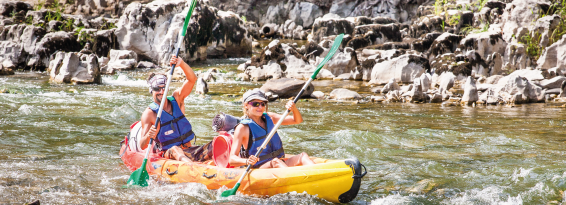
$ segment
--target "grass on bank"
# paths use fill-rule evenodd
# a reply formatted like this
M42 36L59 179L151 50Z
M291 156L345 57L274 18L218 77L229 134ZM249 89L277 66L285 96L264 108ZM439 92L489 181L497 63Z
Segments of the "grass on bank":
M556 15L560 17L558 24L556 27L549 31L550 35L548 44L544 45L541 45L540 42L542 38L542 34L537 31L533 31L528 34L523 36L519 39L517 39L518 42L524 44L528 55L531 59L538 60L546 48L546 47L551 45L560 40L566 33L566 0L562 0L553 3L546 12L541 10L538 15L538 19L533 20L533 25L539 19L547 16Z

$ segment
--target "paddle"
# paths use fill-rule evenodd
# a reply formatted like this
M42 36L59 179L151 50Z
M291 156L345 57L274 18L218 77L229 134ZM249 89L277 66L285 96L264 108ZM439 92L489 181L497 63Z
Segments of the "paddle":
M343 38L344 34L340 34L340 35L336 37L334 42L330 50L330 51L319 65L309 80L305 83L303 87L298 94L294 99L294 103L297 103L299 99L310 84L316 77L319 72L326 62L330 60L340 45ZM269 142L272 137L276 132L278 128L289 113L291 111L287 109L274 127L269 134L266 139L262 144L260 148L255 155L255 157L259 157L259 155L263 150ZM250 163L247 167L245 172L239 179L235 186L231 189L224 191L221 195L221 197L227 197L236 194L241 182L251 169L252 165Z
M144 187L149 186L147 182L149 178L148 171L147 173L146 167L148 159L149 154L151 150L150 149L154 139L152 138L148 144L146 153L144 159L140 168L133 172L127 182L127 186L139 186ZM175 56L179 57L180 48L182 45L183 40L185 36L188 25L197 0L192 0L188 13L184 21L184 24L182 32L178 40L176 55ZM165 103L163 103L166 99L169 88L174 70L177 65L173 64L169 74L168 73L168 78L164 92L157 115L157 117L154 125L156 129L157 128L163 109Z

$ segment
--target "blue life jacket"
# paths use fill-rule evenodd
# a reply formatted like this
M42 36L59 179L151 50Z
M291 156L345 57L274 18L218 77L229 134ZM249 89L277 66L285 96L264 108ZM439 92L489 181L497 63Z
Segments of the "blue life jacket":
M250 130L250 134L247 151L248 156L255 155L265 140L268 134L270 133L274 126L272 119L266 114L264 115L266 122L267 130L258 125L256 122L251 119L244 119L239 123L248 125ZM276 132L259 156L259 161L253 167L258 167L267 162L275 158L281 158L285 156L283 147L282 142L277 132Z
M158 146L161 151L165 151L172 147L184 144L192 140L195 136L191 125L179 107L174 97L170 96L166 98L172 106L172 115L164 111L162 113L160 120L160 129L157 135ZM157 113L159 109L159 104L154 102L148 107L156 113Z

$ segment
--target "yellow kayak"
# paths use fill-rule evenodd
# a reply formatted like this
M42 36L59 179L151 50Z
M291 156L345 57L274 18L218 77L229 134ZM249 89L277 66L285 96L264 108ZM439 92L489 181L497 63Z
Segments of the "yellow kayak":
M311 158L317 164L284 168L254 169L244 178L238 191L245 195L268 196L290 192L307 193L332 202L346 203L351 201L357 196L361 183L361 179L367 172L364 167L357 159L335 160L316 158ZM199 162L188 163L161 157L156 154L150 154L146 169L150 175L159 175L175 183L194 182L205 184L208 189L232 188L244 172L246 168L224 168L215 166L212 160L203 163ZM141 166L145 152L139 152L128 146L127 137L121 148L121 157L127 167L133 172ZM285 155L287 159L293 155Z

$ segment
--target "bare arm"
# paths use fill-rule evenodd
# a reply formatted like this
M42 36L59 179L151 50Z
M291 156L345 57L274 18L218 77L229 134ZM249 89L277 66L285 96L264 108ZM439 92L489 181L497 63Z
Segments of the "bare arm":
M301 114L291 99L286 105L286 108L292 112L294 114L291 116L286 116L286 117L282 123L281 125L291 125L298 124L304 121ZM275 122L273 123L277 123L282 116L282 115L276 113L268 112L268 114L272 119Z
M236 167L245 165L250 164L254 165L253 164L257 163L258 159L254 156L250 156L248 159L242 158L239 155L240 148L245 141L246 145L249 138L249 131L248 127L242 124L241 124L236 127L233 138L230 151L229 164L232 166ZM247 146L246 149L250 149Z
M176 56L172 56L170 63L170 65L174 64L175 62L176 66L176 67L180 67L183 71L185 75L187 80L184 82L182 86L174 91L172 95L176 100L178 102L179 106L183 113L184 113L184 102L185 98L189 96L196 82L197 78L194 72L191 67L180 58L176 58Z
M139 142L142 149L146 149L148 146L149 142L151 138L155 139L159 130L159 126L156 130L154 127L154 124L156 119L156 115L151 109L147 108L146 109L142 115L141 121L142 125L142 137Z

